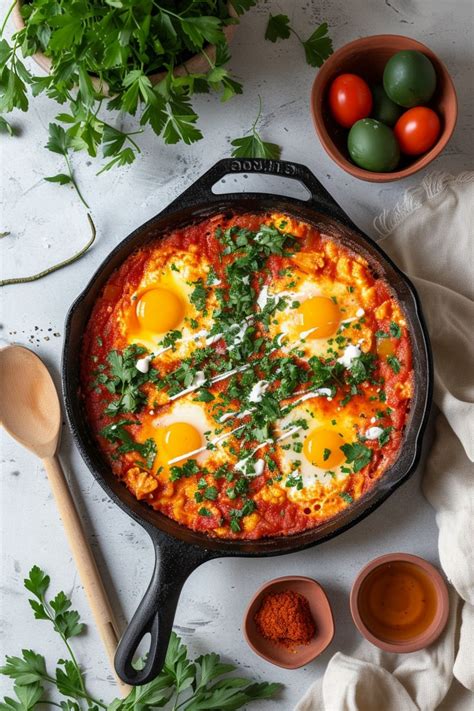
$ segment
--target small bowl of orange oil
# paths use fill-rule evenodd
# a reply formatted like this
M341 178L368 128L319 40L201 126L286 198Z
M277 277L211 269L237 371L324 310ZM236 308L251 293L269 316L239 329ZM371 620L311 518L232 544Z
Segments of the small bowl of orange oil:
M360 633L373 644L386 651L400 653L414 652L428 646L438 638L447 623L449 611L449 602L447 586L439 571L432 565L418 556L402 553L394 553L379 557L364 567L355 580L351 591L350 604L353 619Z

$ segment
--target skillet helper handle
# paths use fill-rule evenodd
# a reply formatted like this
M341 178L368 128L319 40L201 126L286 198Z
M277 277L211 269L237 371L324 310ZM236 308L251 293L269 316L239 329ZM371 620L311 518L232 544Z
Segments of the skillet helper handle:
M195 568L213 557L209 552L178 541L156 531L151 535L155 548L155 566L151 581L139 606L120 640L115 657L115 670L123 681L132 685L143 685L153 680L161 671L164 665L179 597L184 583ZM132 663L138 647L148 633L152 639L147 644L146 661L143 669L136 669Z
M180 196L176 202L171 204L168 209L186 206L186 202L195 205L198 201L206 202L210 200L223 197L222 195L216 196L212 191L212 187L220 180L228 175L235 174L251 174L272 175L284 178L297 180L305 186L311 194L307 204L313 204L315 209L323 211L352 229L358 229L348 216L313 173L305 166L296 162L268 159L244 159L231 158L220 160L198 179Z
M78 572L94 617L95 623L107 653L112 669L114 668L114 657L120 636L118 625L94 558L89 546L76 508L58 458L54 456L43 460L50 484L62 521ZM132 690L117 676L117 682L122 696L126 696Z

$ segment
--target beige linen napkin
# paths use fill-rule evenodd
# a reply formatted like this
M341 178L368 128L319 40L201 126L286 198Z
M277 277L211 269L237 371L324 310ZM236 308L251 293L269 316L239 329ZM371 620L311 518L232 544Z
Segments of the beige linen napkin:
M400 204L390 212L386 211L375 220L374 226L380 237L379 244L411 278L418 291L430 334L434 360L434 399L439 411L437 415L435 440L427 460L422 486L424 495L435 509L439 533L439 554L442 567L452 585L450 621L441 638L426 650L406 655L388 654L363 640L353 658L338 652L332 657L322 679L311 686L294 711L433 711L441 704L451 685L454 676L468 689L474 692L474 562L473 558L474 480L474 268L474 173L464 173L458 176L437 173L426 176L420 187L408 192ZM457 603L463 604L460 636L457 630Z

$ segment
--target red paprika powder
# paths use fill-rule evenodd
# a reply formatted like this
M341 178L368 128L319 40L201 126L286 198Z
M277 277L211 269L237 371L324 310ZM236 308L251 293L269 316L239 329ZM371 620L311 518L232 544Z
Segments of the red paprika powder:
M264 638L290 648L297 645L308 644L315 634L316 630L314 621L312 617L308 601L304 596L297 592L289 590L278 592L268 593L263 599L262 603L254 617L257 628Z

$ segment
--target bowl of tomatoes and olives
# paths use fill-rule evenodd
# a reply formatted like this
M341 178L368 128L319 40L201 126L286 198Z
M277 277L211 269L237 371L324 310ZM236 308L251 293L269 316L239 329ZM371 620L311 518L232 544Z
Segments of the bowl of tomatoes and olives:
M411 38L395 35L377 35L356 40L337 50L325 63L317 75L312 88L311 107L314 124L321 143L332 159L347 172L360 179L373 182L387 182L407 177L428 165L444 149L454 130L457 117L457 100L454 86L446 67L428 47Z

